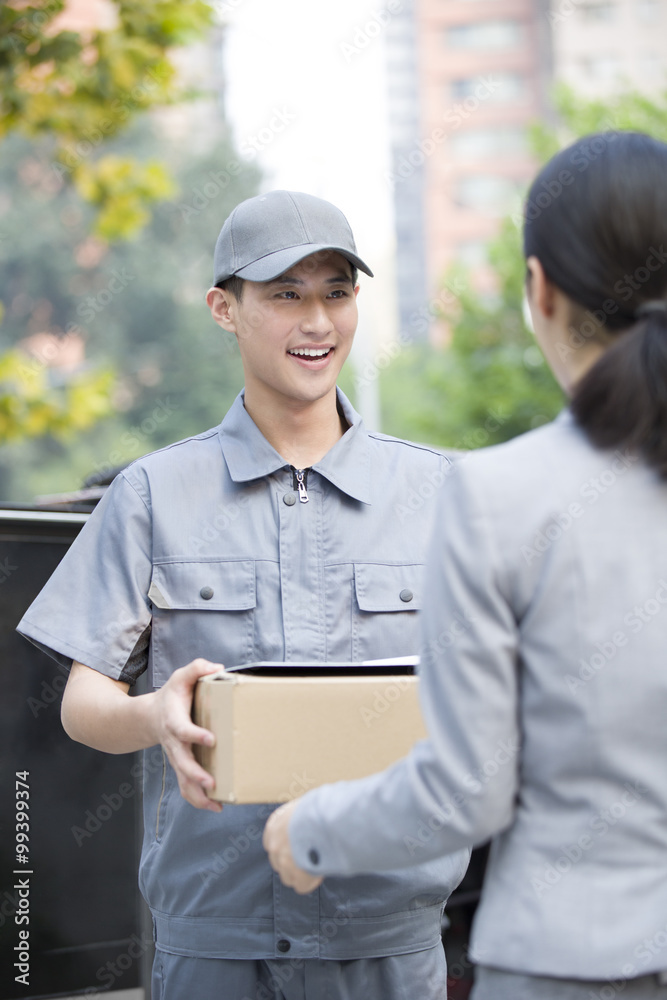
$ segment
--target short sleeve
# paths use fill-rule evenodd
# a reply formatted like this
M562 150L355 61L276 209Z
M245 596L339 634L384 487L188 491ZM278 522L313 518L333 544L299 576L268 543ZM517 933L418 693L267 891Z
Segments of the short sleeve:
M133 682L146 665L151 613L148 595L152 563L152 532L149 494L136 473L132 484L125 473L121 473L113 482L59 565L17 626L19 632L67 668L76 660L114 679Z

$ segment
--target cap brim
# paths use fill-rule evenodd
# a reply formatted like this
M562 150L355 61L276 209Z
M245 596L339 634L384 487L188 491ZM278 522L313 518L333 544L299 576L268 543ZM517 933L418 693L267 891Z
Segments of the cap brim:
M273 252L253 262L236 272L236 276L246 280L257 281L269 281L283 274L291 267L305 258L321 251L333 251L339 253L357 268L373 278L373 273L367 265L359 257L348 250L337 246L318 244L303 244ZM224 280L222 276L215 281Z

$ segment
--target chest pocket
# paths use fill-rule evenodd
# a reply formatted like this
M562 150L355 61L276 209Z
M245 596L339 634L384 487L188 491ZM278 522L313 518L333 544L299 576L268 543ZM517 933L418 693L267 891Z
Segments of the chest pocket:
M357 609L352 618L353 623L352 650L353 659L359 660L417 654L419 638L416 612L422 608L422 579L424 567L420 564L385 565L372 563L354 563L354 587Z
M153 606L153 619L151 643L153 682L157 686L165 682L173 671L199 657L230 666L246 662L252 658L254 618L256 603L255 560L231 560L227 561L179 561L154 565L151 584L148 594Z

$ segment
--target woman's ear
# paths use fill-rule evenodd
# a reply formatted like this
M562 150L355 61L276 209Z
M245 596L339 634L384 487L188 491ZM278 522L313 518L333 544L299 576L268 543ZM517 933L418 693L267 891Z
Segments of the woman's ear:
M548 278L540 261L536 256L530 256L526 262L528 271L527 282L527 296L532 309L536 309L547 318L551 318L554 314L556 307L556 288Z

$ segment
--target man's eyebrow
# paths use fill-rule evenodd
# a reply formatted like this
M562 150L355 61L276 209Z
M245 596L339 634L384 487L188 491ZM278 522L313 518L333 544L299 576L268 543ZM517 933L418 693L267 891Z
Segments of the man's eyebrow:
M305 283L303 280L289 275L282 275L270 280L265 283L267 286L280 285L304 285Z
M306 283L302 279L285 274L273 279L269 280L264 284L268 287L289 285L298 286L302 286ZM346 283L353 284L351 275L341 271L337 274L325 280L327 284L335 284Z

